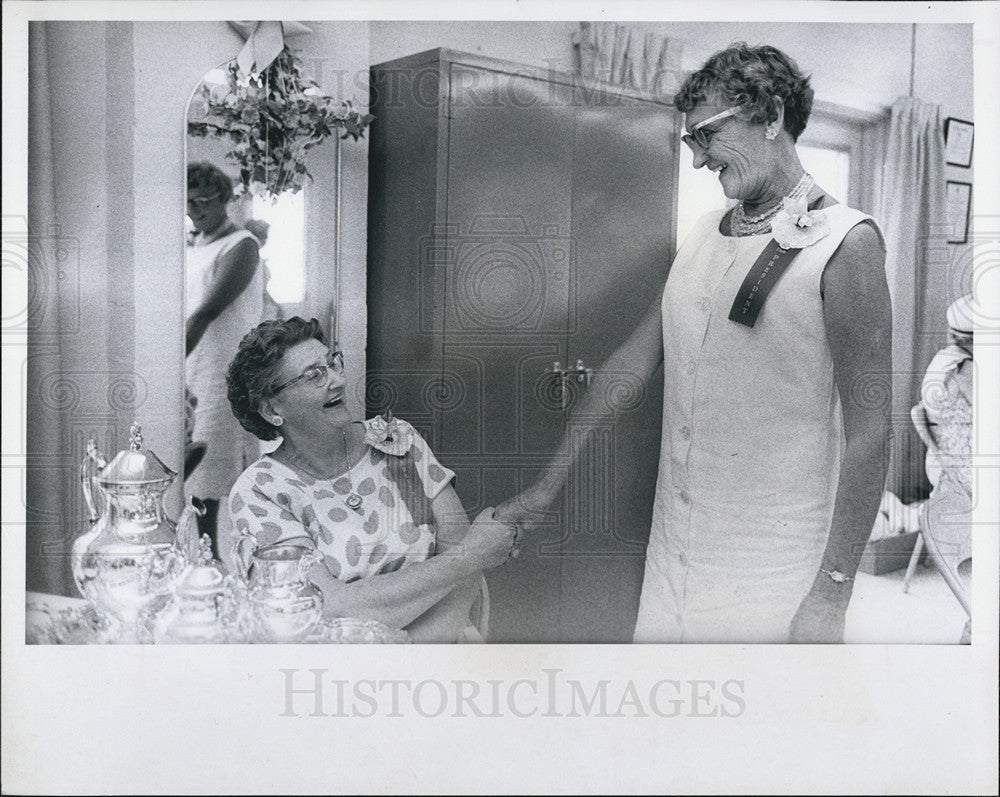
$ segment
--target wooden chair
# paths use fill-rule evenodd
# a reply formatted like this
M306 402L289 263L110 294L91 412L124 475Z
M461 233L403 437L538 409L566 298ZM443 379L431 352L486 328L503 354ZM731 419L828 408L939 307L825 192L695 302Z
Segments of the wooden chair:
M959 564L971 557L971 523L972 495L945 467L929 498L921 509L919 537L904 580L904 591L908 590L909 582L922 548L926 546L929 557L971 620L971 606L967 590L958 573ZM931 452L939 453L924 407L920 403L911 408L911 417L918 434Z
M922 404L918 403L911 408L911 418L919 436L929 450L936 451L937 447L931 433L925 409ZM914 572L924 548L924 538L922 533L918 533L916 541L903 582L903 591L908 592ZM920 526L924 524L922 518Z

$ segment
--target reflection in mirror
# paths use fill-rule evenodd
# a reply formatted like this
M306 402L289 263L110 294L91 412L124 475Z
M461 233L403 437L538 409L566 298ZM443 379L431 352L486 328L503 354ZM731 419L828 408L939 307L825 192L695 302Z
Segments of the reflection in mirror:
M304 191L295 194L283 194L272 201L254 196L251 209L252 221L247 224L261 244L261 256L265 265L264 272L267 279L265 299L270 298L280 305L302 304L305 296L304 244L305 238L304 222L305 218L304 195Z
M225 375L242 338L263 319L283 315L317 316L329 321L328 334L339 340L341 138L360 139L373 117L354 109L352 103L328 97L305 72L302 61L285 45L266 65L254 64L254 74L245 75L235 61L208 72L193 93L187 112L187 189L188 245L186 249L186 381L192 398L190 444L206 446L202 460L185 475L185 494L207 504L201 528L216 540L227 536L228 512L223 504L240 473L261 454L261 443L242 429L230 410ZM323 268L323 280L307 278L305 213L318 208L306 205L306 189L320 208L332 206L332 263L313 263ZM306 156L328 138L333 145L323 155ZM314 235L329 226L312 224ZM320 176L313 186L312 169Z
M209 102L223 102L229 91L231 76L228 65L208 72L194 92L188 107L186 149L187 176L185 284L186 350L185 376L188 407L186 418L185 497L199 499L207 510L199 519L200 532L211 535L217 556L219 532L227 533L224 502L236 478L261 452L259 440L244 430L232 414L227 397L225 374L241 338L264 318L281 316L280 301L301 302L304 288L304 193L278 195L276 199L259 197L242 190L240 167L228 156L233 141L213 135L190 135L211 120ZM285 286L280 299L273 298L268 286Z

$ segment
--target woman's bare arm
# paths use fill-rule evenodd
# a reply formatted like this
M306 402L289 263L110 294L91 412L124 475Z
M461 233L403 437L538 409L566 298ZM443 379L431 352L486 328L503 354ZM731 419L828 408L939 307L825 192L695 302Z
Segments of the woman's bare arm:
M846 443L842 458L829 538L820 565L813 584L790 626L792 641L815 642L842 642L846 612L852 593L852 581L835 582L827 573L838 572L853 579L871 531L885 487L890 429L892 321L890 299L884 269L884 247L878 230L866 223L853 227L828 263L823 278L825 326L831 350L835 383L841 400Z
M601 427L614 420L623 408L616 401L617 391L608 389L609 383L625 373L637 378L645 388L663 360L663 349L660 292L656 293L656 298L630 336L594 373L590 385L580 401L571 411L567 428L572 428L573 434L565 433L558 450L548 465L539 481L521 493L498 506L496 518L526 527L538 522L544 509L552 503L562 488L573 465L588 436L587 432Z
M308 577L324 592L324 614L333 617L352 617L377 620L397 629L406 627L459 587L470 590L483 571L506 562L514 539L514 528L494 520L492 508L482 511L470 528L467 520L457 517L461 504L450 485L431 503L435 513L448 518L443 543L433 557L398 571L361 579L349 583L337 580L322 561L312 566ZM312 541L305 528L298 524L293 530L286 527L292 522L287 520L283 539L293 538L308 546ZM260 519L245 508L236 515L235 525L242 523L249 530L259 529ZM226 559L240 563L241 557L231 550ZM455 606L452 624L457 626L461 609ZM449 536L463 531L460 541L454 542ZM245 537L255 538L256 531L246 531ZM234 547L242 537L236 536L231 543ZM244 562L238 571L246 576ZM466 618L472 597L465 606ZM453 495L439 500L449 490Z
M259 263L258 246L253 238L248 237L241 240L219 258L215 279L208 289L203 301L188 317L186 324L186 354L188 355L195 349L211 322L240 295L250 282Z
M449 593L406 627L413 642L453 642L458 640L469 623L471 607L480 590L481 570L458 582ZM431 503L437 529L436 555L462 555L462 547L470 528L467 515L458 496L453 487L449 485Z

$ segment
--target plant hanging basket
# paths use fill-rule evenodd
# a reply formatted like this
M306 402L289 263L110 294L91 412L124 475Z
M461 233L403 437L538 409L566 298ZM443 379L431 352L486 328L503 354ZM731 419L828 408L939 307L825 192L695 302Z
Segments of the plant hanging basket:
M227 139L232 145L225 158L240 168L240 181L236 188L237 195L254 195L273 198L285 193L297 193L311 177L306 165L306 152L332 135L359 140L375 117L355 111L350 101L337 101L323 94L315 82L303 74L302 61L286 46L271 65L257 75L245 75L234 61L228 66L226 83L211 85L202 83L192 101L192 113L201 118L187 122L189 136Z

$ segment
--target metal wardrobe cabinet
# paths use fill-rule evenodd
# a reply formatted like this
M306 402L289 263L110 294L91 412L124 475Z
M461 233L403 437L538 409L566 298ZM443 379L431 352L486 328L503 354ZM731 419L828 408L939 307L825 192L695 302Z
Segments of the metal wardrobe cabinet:
M677 159L681 119L669 99L584 81L576 76L439 49L372 67L368 231L368 333L366 403L369 416L390 409L420 430L443 465L456 471L456 488L470 517L528 486L556 448L567 425L567 409L589 384L587 369L599 369L660 294L675 247ZM629 406L616 422L592 434L560 500L525 541L520 558L487 574L491 600L490 642L625 642L631 638L638 603L659 455L663 375L658 372L647 386L630 373L615 374L613 389Z

